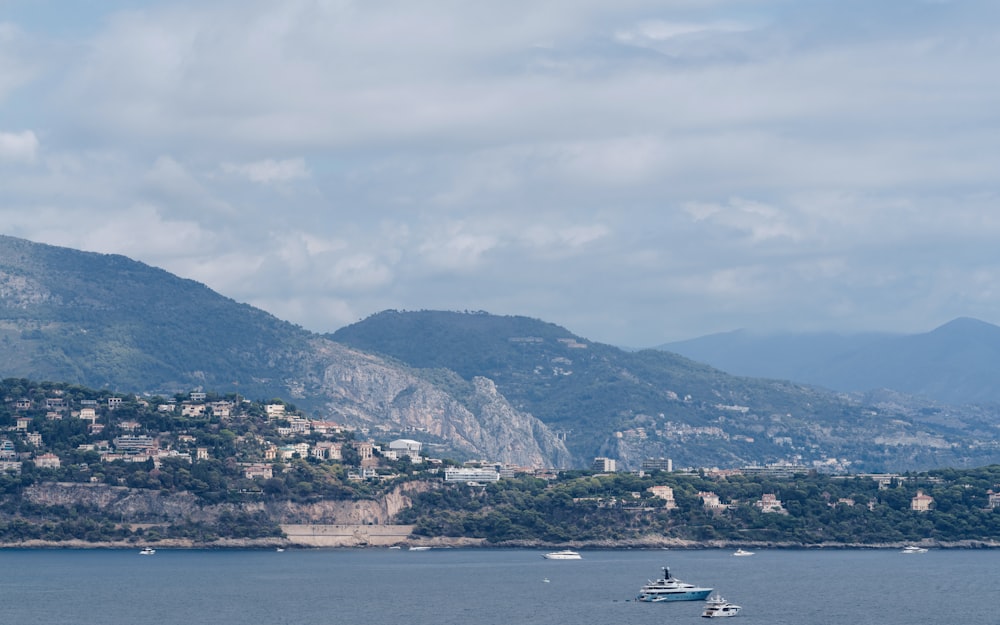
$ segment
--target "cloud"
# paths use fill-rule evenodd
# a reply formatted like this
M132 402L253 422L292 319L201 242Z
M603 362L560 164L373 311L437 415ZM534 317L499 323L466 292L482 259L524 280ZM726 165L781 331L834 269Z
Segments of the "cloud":
M8 162L31 163L35 162L39 147L39 141L33 131L28 130L17 133L5 132L0 131L0 162Z
M0 220L6 233L41 241L129 254L321 331L385 308L481 309L543 317L594 339L636 345L761 324L923 329L964 307L991 320L1000 295L990 289L1000 217L996 215L1000 90L989 80L1000 46L991 28L1000 9L988 2L886 4L849 0L835 4L732 0L655 0L480 3L222 0L214 3L153 1L77 8L84 15L0 24Z
M225 173L240 176L259 184L269 184L290 182L294 180L308 178L310 173L303 158L295 158L293 159L278 160L270 159L246 163L222 163L221 170Z

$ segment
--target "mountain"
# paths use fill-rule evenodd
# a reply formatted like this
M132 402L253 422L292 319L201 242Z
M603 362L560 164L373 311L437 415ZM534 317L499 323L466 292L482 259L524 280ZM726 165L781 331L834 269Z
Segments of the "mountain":
M485 379L461 383L462 402L435 384L412 374L408 369L315 335L258 309L230 300L201 285L121 256L88 253L0 235L0 376L69 382L98 388L171 394L194 389L239 393L255 399L282 398L309 410L315 415L364 428L380 426L386 433L420 432L426 442L439 444L457 457L485 457L528 465L567 466L572 458L560 439L532 416L513 409Z
M631 352L587 340L559 326L527 317L434 311L386 311L323 337L220 295L202 285L120 256L88 253L0 236L0 377L44 379L120 391L167 394L198 390L239 394L252 399L285 399L314 417L338 421L382 440L417 438L446 457L486 459L530 466L583 467L597 455L617 459L621 468L638 468L646 458L670 457L678 466L739 466L784 461L869 471L975 466L1000 461L1000 447L995 441L997 415L985 409L955 409L886 392L853 398L794 383L734 376L673 353L654 350Z
M333 340L400 361L427 375L444 370L466 379L487 377L516 407L530 413L561 434L578 457L606 456L635 467L645 458L666 456L683 465L702 466L707 462L724 466L797 459L837 464L846 457L857 466L904 466L910 463L969 462L972 457L994 457L996 445L978 443L978 436L992 439L997 416L980 410L962 413L895 395L874 395L857 401L807 386L774 380L737 377L678 355L656 350L629 352L583 339L556 325L524 317L433 311L404 312L386 311L333 333ZM954 446L958 438L973 437Z
M953 404L1000 402L1000 327L976 319L958 318L927 333L908 335L878 334L841 335L831 334L756 334L744 331L712 335L692 340L666 344L657 347L707 363L734 374L786 379L842 391L865 391L882 388Z

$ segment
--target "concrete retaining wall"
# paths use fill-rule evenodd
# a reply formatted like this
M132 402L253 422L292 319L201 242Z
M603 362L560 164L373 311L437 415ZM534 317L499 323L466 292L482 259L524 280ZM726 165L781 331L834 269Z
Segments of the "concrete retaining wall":
M414 525L281 525L282 529L286 535L290 544L294 545L314 547L391 546L406 542L413 530Z

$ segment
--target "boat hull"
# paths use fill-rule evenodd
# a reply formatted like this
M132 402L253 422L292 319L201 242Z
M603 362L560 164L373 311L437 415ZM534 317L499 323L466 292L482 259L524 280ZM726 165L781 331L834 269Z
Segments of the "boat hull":
M582 559L580 554L572 551L563 551L561 552L554 552L543 554L543 558L551 560L578 560Z
M687 601L697 601L706 599L713 589L708 588L706 589L695 589L664 593L642 593L637 597L637 601L650 602Z

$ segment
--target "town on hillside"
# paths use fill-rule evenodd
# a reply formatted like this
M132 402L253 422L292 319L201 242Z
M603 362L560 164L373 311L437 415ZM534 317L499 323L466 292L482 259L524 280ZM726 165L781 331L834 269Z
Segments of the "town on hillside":
M65 474L72 467L74 475L90 473L88 483L102 482L99 466L111 463L140 464L161 470L165 462L194 463L215 460L235 469L247 483L242 485L243 492L257 491L251 484L273 479L295 458L346 468L343 477L350 481L388 481L399 477L401 471L418 467L447 481L464 484L486 484L523 474L552 480L557 473L550 468L513 466L484 460L459 464L425 455L423 443L403 436L379 444L368 429L359 429L326 420L308 419L284 401L256 402L234 395L220 397L197 391L166 398L93 392L61 385L35 385L18 380L4 380L6 391L0 416L0 473L20 474L26 461L36 469ZM808 467L785 463L725 470L702 469L707 476L741 475L786 478L811 471ZM763 512L786 513L775 493L764 493L753 502L742 502ZM646 489L667 511L676 507L671 486L657 485ZM646 458L637 474L674 471L672 460L665 458ZM735 507L737 502L722 503L716 493L706 491L697 493L706 510L718 510ZM616 473L615 458L597 457L589 468L597 474ZM912 497L911 510L930 511L934 499L920 490ZM906 479L898 474L874 474L862 476L875 480L881 488ZM985 493L991 508L1000 507L1000 494L990 489ZM98 466L79 461L83 458L99 462ZM394 434L386 427L379 432L384 436ZM840 505L854 505L847 498Z

